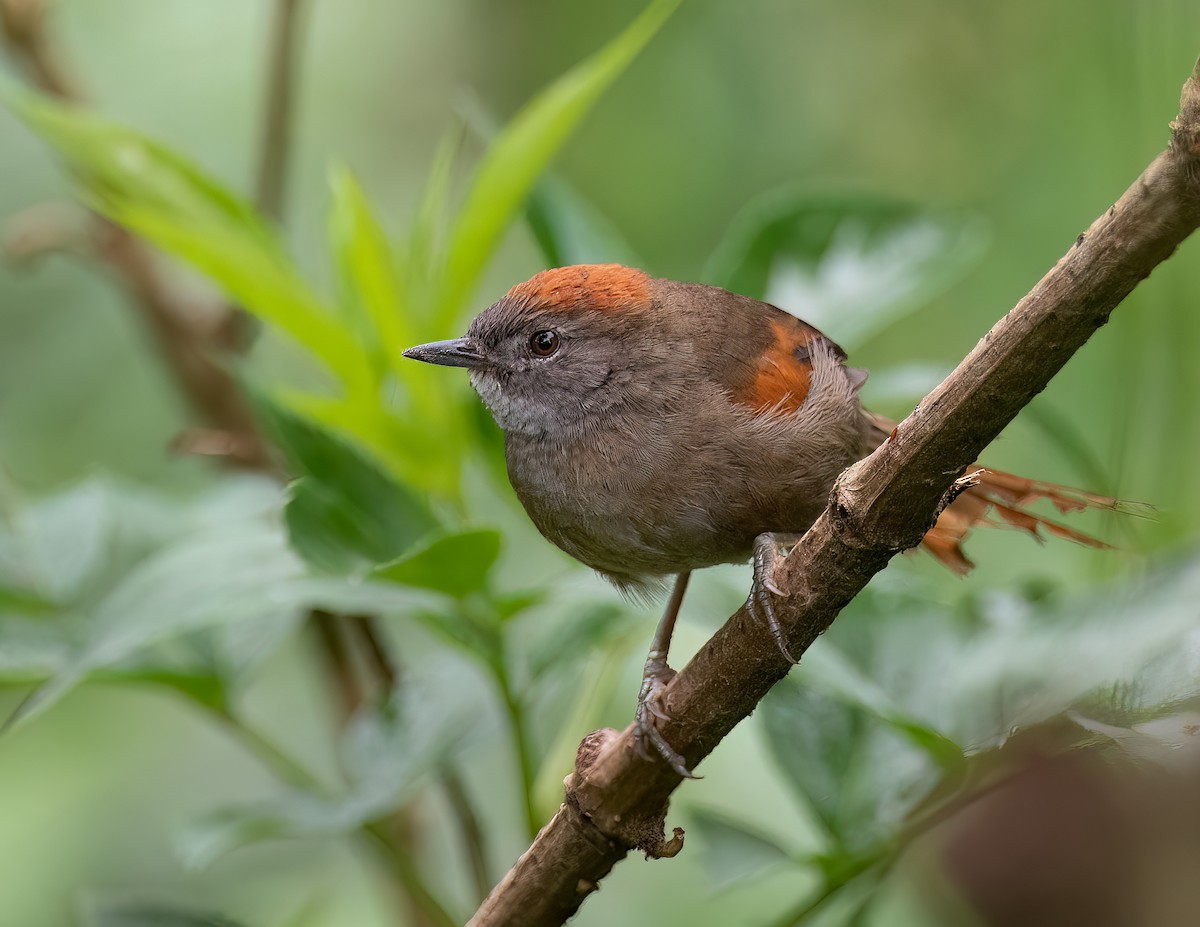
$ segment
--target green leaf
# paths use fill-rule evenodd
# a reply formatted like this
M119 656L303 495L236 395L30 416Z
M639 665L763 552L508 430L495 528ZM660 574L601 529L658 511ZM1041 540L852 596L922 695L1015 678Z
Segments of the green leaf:
M539 634L530 643L528 661L530 678L536 680L553 670L568 670L574 667L577 658L606 649L608 644L627 632L635 618L629 609L612 602L601 602L565 607L558 618L546 624Z
M341 761L351 784L346 792L334 795L296 790L279 798L227 807L208 814L182 830L175 844L182 860L189 869L201 869L231 850L268 840L338 836L356 831L366 824L383 818L412 798L415 793L460 747L468 727L461 709L447 704L445 694L431 691L407 700L404 711L392 704L360 713L353 721L341 746Z
M1195 673L1190 642L1196 638L1196 602L1200 597L1200 558L1191 558L1132 581L1061 601L1034 605L1010 594L994 593L983 601L983 625L966 627L951 614L928 608L878 623L874 643L875 660L864 669L910 715L924 719L969 750L977 751L1003 744L1013 732L1041 724L1075 707L1099 721L1123 724L1130 718L1142 722L1200 694L1200 678Z
M267 395L257 394L256 402L268 431L285 454L293 470L304 475L292 484L285 515L293 547L310 563L335 573L361 572L399 557L438 525L425 503L389 476L350 443L312 421L303 418Z
M539 175L603 92L620 76L678 6L681 0L655 0L621 33L596 54L572 68L534 98L514 118L488 150L477 169L462 208L452 228L436 329L451 330L460 310L504 232L520 208Z
M943 291L974 263L982 249L983 236L979 223L957 215L932 213L910 205L866 196L813 195L794 188L765 194L748 205L735 221L703 272L706 282L775 304L824 330L845 347L851 350Z
M352 322L372 357L378 359L380 377L385 369L398 367L402 351L415 340L405 318L404 292L396 273L396 262L386 235L372 212L358 183L346 168L338 167L331 172L330 183L333 200L329 225L331 249L343 282L344 300L350 311Z
M366 388L364 354L354 338L297 273L271 229L255 213L250 205L225 189L191 162L143 135L78 108L30 94L18 94L9 104L64 160L95 210L211 277L237 304L287 333L325 363L353 391Z
M926 752L935 763L948 770L960 769L963 761L963 751L961 747L931 727L905 712L878 684L861 672L827 638L817 642L806 654L796 678L803 684L811 685L825 693L872 715L909 739L912 744Z
M857 853L894 831L912 808L925 796L937 781L937 770L924 743L917 750L911 736L903 736L855 704L836 699L789 677L773 689L760 706L769 746L787 780L816 813L832 839L835 851Z
M17 613L22 615L35 617L52 615L60 611L60 607L58 603L35 590L10 585L0 582L0 614L9 613Z
M689 811L693 826L699 835L703 862L711 890L717 891L750 877L762 874L780 863L791 859L789 852L772 838L736 820L722 812L701 807L692 807Z
M134 904L99 907L88 911L87 918L88 927L239 927L238 923L219 915L203 913L166 906Z
M617 263L636 268L645 265L613 224L592 205L577 194L565 183L553 177L545 177L533 191L526 208L526 219L547 264L551 267L590 263Z
M449 210L451 184L454 168L463 139L463 126L456 125L443 135L435 152L424 188L424 192L412 224L405 256L406 266L406 279L413 284L412 297L419 302L432 298L432 281L440 276L442 238L445 232L444 226Z
M482 591L487 587L490 573L500 554L501 535L495 530L473 530L459 533L446 534L425 542L415 550L390 563L382 565L372 572L373 578L431 590L460 598Z
M26 722L42 712L96 670L115 665L144 648L172 637L220 624L246 621L307 602L311 593L300 581L304 575L300 561L288 550L279 527L267 523L248 521L198 531L168 546L130 571L99 604L90 618L86 644L63 668L25 700L6 724Z

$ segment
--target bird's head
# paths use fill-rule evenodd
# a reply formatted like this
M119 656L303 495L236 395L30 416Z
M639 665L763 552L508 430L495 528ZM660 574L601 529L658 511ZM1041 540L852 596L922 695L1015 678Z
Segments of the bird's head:
M669 358L671 350L661 316L656 318L655 280L641 271L617 265L578 265L547 270L516 286L473 321L464 337L416 346L405 351L404 356L429 363L469 368L472 384L505 432L540 434L572 430L618 403L637 403L641 395L656 388L643 373Z

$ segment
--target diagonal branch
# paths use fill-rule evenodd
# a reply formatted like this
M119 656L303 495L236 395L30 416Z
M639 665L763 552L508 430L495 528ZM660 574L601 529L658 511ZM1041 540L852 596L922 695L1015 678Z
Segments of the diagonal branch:
M952 374L928 396L877 451L844 472L832 490L829 505L782 566L776 579L788 597L777 606L793 654L802 654L893 555L914 546L961 485L958 476L1108 318L1113 309L1200 224L1200 62L1184 88L1170 143L1107 213L1097 219L1047 275L977 345ZM642 761L633 750L631 730L596 732L584 740L562 807L479 910L469 925L557 925L569 918L615 864L635 847L655 856L677 852L680 838L664 844L662 829L669 797L682 780L663 760ZM751 621L744 608L732 616L670 684L667 706L673 720L663 726L666 737L693 769L790 669L767 630Z

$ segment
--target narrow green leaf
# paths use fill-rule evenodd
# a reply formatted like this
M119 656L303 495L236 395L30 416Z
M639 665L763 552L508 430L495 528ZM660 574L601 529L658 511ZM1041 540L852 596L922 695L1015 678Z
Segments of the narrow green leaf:
M446 534L423 543L418 548L396 560L375 569L371 574L373 578L431 590L460 598L482 591L487 587L490 573L500 554L501 535L495 530L473 530L459 533Z
M463 127L457 124L443 136L434 154L429 175L424 186L424 193L411 227L406 255L406 278L417 284L410 296L422 301L432 298L431 281L440 278L441 271L444 228L449 212L450 194L454 168L463 139ZM429 306L424 309L429 312L436 307Z
M616 228L599 210L576 193L564 182L549 176L543 178L530 196L526 210L526 219L549 267L586 263L616 263L637 267L645 266L633 249Z
M386 235L370 208L354 176L344 166L331 170L332 208L329 222L331 250L347 291L344 298L350 305L354 323L371 355L380 359L386 367L397 368L403 350L415 341L404 316L408 309L396 270L396 262Z
M618 78L674 11L681 0L654 0L626 29L601 50L564 74L525 106L490 147L476 171L463 206L452 229L436 327L440 332L451 329L463 304L509 223L514 218L539 175L598 98Z
M64 160L93 208L164 250L201 270L244 308L280 328L329 366L350 389L363 389L364 354L354 339L299 276L274 234L247 203L231 193L189 161L147 137L78 108L30 94L18 94L10 101L13 108Z
M330 432L351 438L396 477L413 481L426 474L422 465L425 454L418 450L421 435L411 427L410 423L390 413L374 399L331 397L293 389L271 390L271 399L297 416L314 422Z

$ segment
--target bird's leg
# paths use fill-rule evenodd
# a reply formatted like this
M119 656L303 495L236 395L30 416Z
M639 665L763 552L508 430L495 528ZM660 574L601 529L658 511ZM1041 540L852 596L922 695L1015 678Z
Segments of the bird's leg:
M779 545L795 544L799 539L800 535L765 533L756 536L753 553L753 576L752 587L745 607L754 620L767 626L784 657L793 665L799 662L790 652L782 626L778 620L773 601L776 596L783 597L784 593L775 582L775 570L779 560Z
M635 715L635 747L639 755L646 759L650 758L647 742L667 761L678 774L686 778L696 778L688 768L682 756L673 749L658 729L658 722L669 720L664 701L667 686L676 673L667 664L669 644L691 572L683 572L678 574L667 606L655 632L646 662Z

